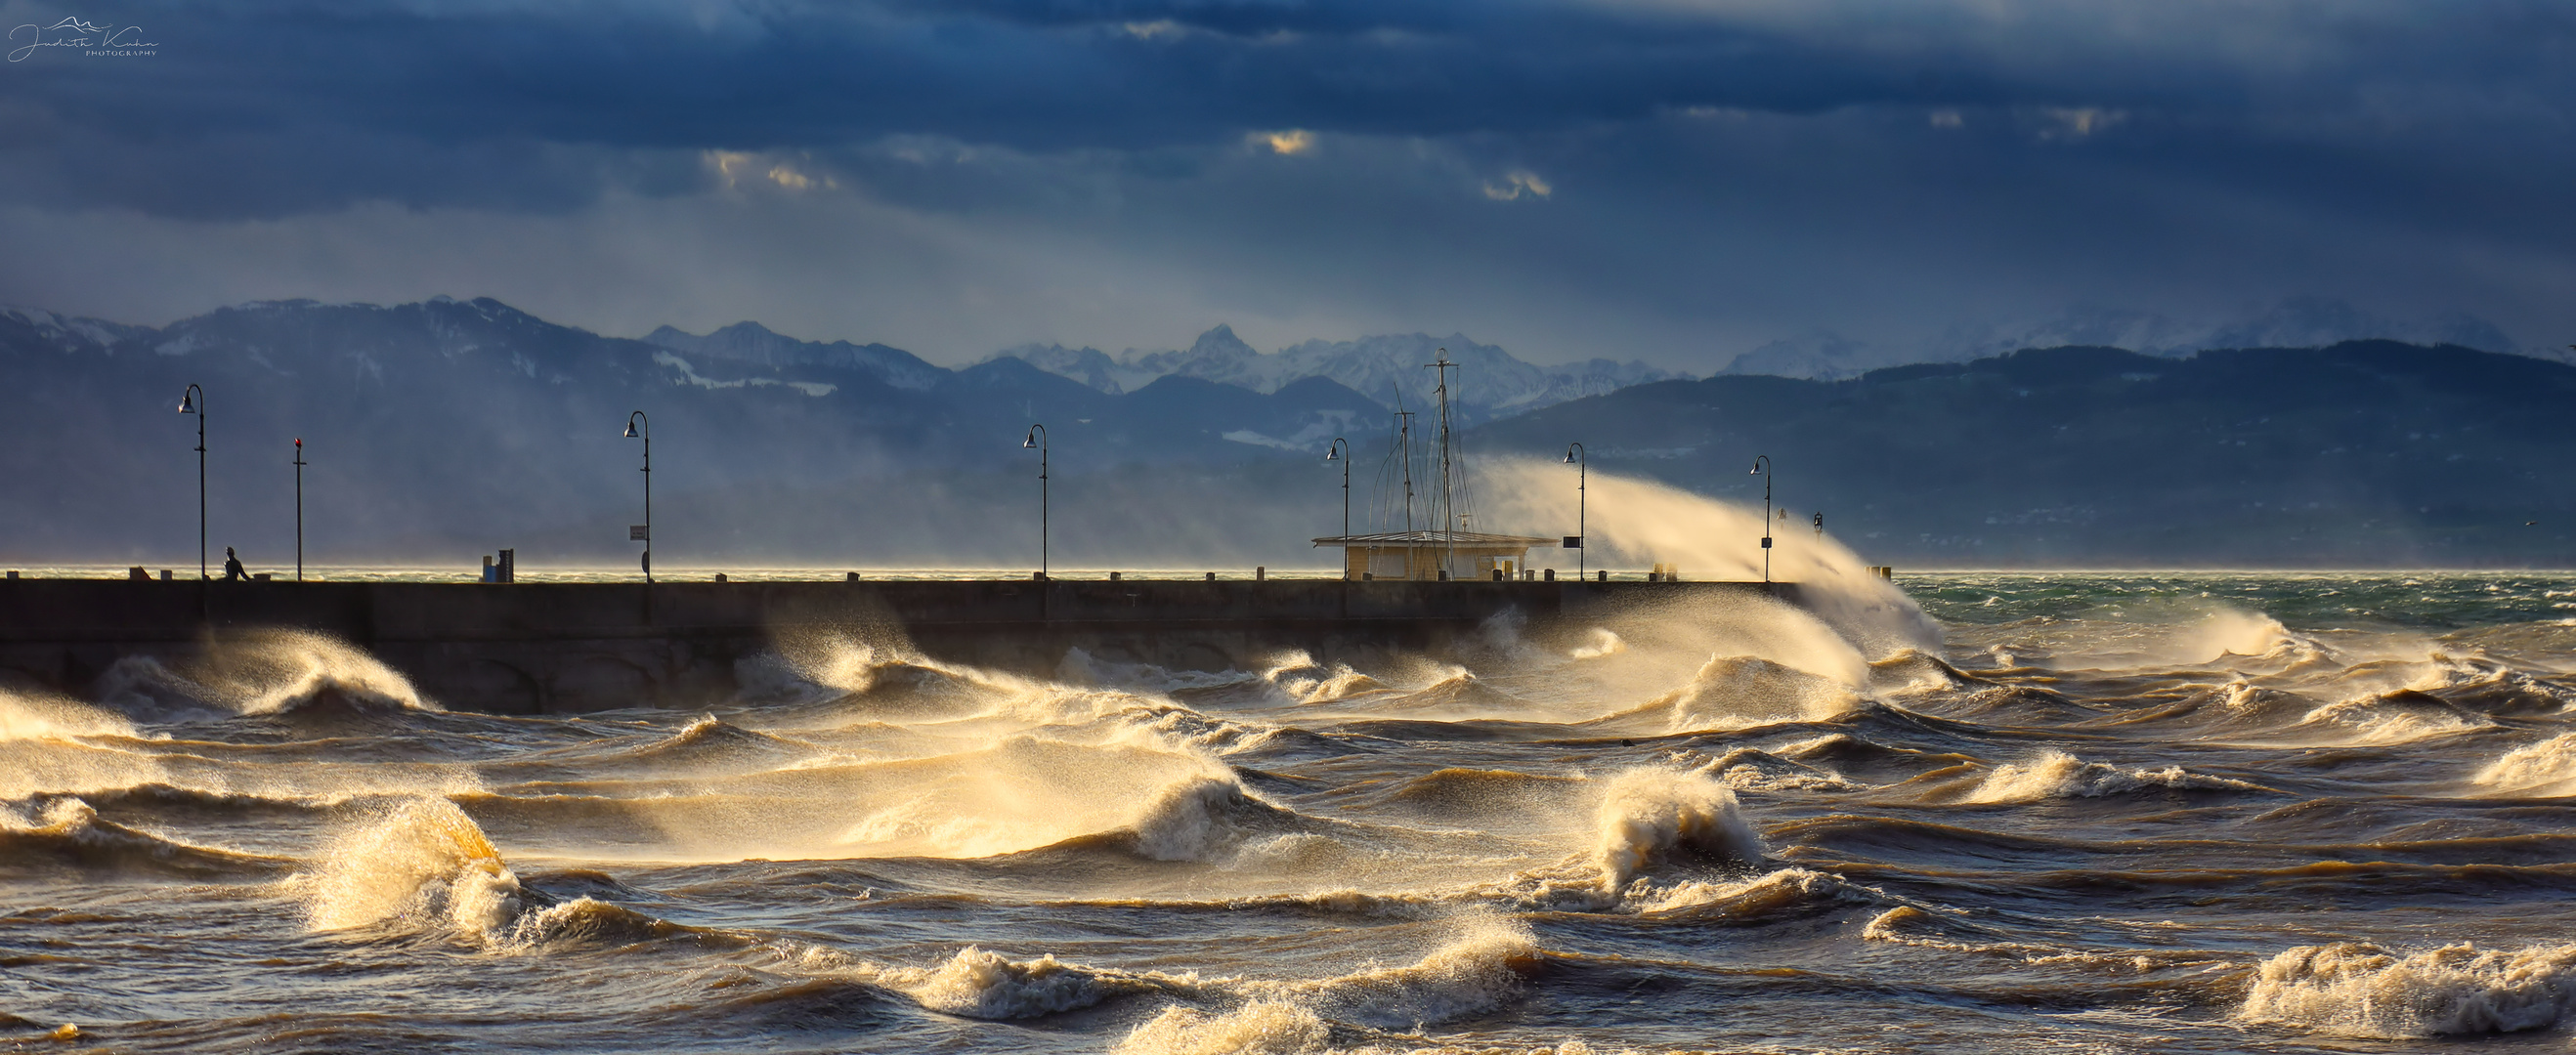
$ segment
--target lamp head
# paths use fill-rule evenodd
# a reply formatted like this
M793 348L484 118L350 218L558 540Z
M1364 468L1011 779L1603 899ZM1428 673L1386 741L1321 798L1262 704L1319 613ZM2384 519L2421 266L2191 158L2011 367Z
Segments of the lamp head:
M183 393L183 401L178 408L178 412L184 414L192 414L197 412L194 402L194 392Z
M1749 470L1749 474L1754 475L1759 475L1763 471L1761 466L1758 462Z
M1037 435L1033 429L1024 440L1023 449L1033 449L1037 447Z
M637 438L639 434L636 429L634 422L630 419L623 434L623 438Z
M1566 464L1572 464L1576 463L1576 457L1572 448L1570 447L1562 462Z
M1328 453L1325 461L1330 462L1339 461L1338 446L1328 447Z

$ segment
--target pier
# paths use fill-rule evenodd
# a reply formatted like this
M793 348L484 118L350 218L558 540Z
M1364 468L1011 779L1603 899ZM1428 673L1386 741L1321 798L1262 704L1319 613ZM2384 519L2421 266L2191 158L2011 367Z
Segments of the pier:
M741 665L790 641L828 635L875 646L911 648L932 659L1045 677L1076 675L1088 664L1147 664L1178 671L1258 670L1277 654L1301 649L1320 662L1357 661L1396 652L1437 657L1485 644L1501 628L1542 639L1561 627L1578 630L1683 601L1771 596L1796 603L1795 585L1733 582L1227 580L1223 581L1049 580L616 583L224 582L15 579L0 582L0 682L84 695L117 660L134 655L184 665L229 636L276 630L312 630L360 647L450 709L520 714L571 713L634 706L700 707L741 689Z

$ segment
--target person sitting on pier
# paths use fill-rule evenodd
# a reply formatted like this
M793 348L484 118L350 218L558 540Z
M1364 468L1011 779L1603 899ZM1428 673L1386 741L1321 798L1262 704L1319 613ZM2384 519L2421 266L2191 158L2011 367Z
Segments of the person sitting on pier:
M224 581L249 581L249 577L243 565L238 559L233 547L227 547L227 559L224 565Z

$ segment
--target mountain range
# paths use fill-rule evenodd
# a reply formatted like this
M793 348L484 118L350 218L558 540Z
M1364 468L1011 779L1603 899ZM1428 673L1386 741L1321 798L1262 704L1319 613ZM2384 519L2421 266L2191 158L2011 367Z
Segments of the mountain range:
M1237 337L1230 326L1220 325L1200 335L1190 349L1150 352L1131 350L1115 358L1095 348L1068 349L1061 345L1023 345L1001 353L1112 395L1131 391L1165 377L1198 378L1267 393L1306 378L1327 378L1391 409L1400 404L1420 411L1433 405L1438 371L1425 369L1442 358L1460 365L1451 375L1453 414L1462 421L1488 420L1647 382L1681 376L1634 361L1623 363L1604 358L1557 366L1538 366L1520 361L1499 347L1481 344L1459 334L1437 339L1424 334L1388 335L1336 342L1310 340L1270 354L1261 354Z
M0 561L183 564L197 544L197 426L204 424L210 546L238 545L255 567L292 565L295 438L305 439L304 508L311 560L457 563L508 545L526 566L633 562L627 527L642 520L644 442L621 438L631 410L647 413L659 565L1034 566L1043 456L1054 551L1062 564L1143 567L1321 566L1305 539L1339 529L1342 470L1353 467L1355 525L1366 529L1393 443L1391 405L1425 399L1440 348L1458 362L1460 445L1474 457L1556 457L1581 440L1594 470L1662 480L1707 495L1751 501L1753 455L1774 459L1781 501L1879 562L1920 565L2564 565L2576 511L2576 366L2449 345L2378 341L2156 355L2079 345L1873 370L1833 381L1739 374L1662 379L1637 363L1536 367L1454 334L1308 343L1262 355L1219 326L1185 350L1121 355L1031 347L951 370L882 344L798 341L747 322L699 336L668 328L631 340L550 323L494 300L437 300L389 306L264 301L151 328L26 309L0 310L0 469L12 483L0 513ZM175 414L182 388L202 384L207 417ZM1491 525L1545 536L1571 532L1566 524ZM1350 461L1321 460L1332 438L1352 440Z

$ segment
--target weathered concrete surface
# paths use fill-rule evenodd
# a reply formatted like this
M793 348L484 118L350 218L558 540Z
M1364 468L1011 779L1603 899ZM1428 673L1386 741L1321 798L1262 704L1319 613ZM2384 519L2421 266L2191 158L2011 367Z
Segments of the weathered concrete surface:
M1747 583L1193 581L909 581L637 584L241 583L0 580L0 679L83 695L119 659L136 655L184 665L230 635L281 628L322 632L361 648L449 708L500 713L553 713L635 706L691 706L727 696L738 688L738 665L792 640L838 639L911 648L938 660L1043 675L1061 671L1074 650L1103 663L1147 663L1173 670L1251 670L1276 653L1300 648L1319 661L1360 661L1389 652L1439 656L1477 638L1498 615L1540 635L1563 622L1602 619L1627 606L1719 595L1796 597L1794 586Z

